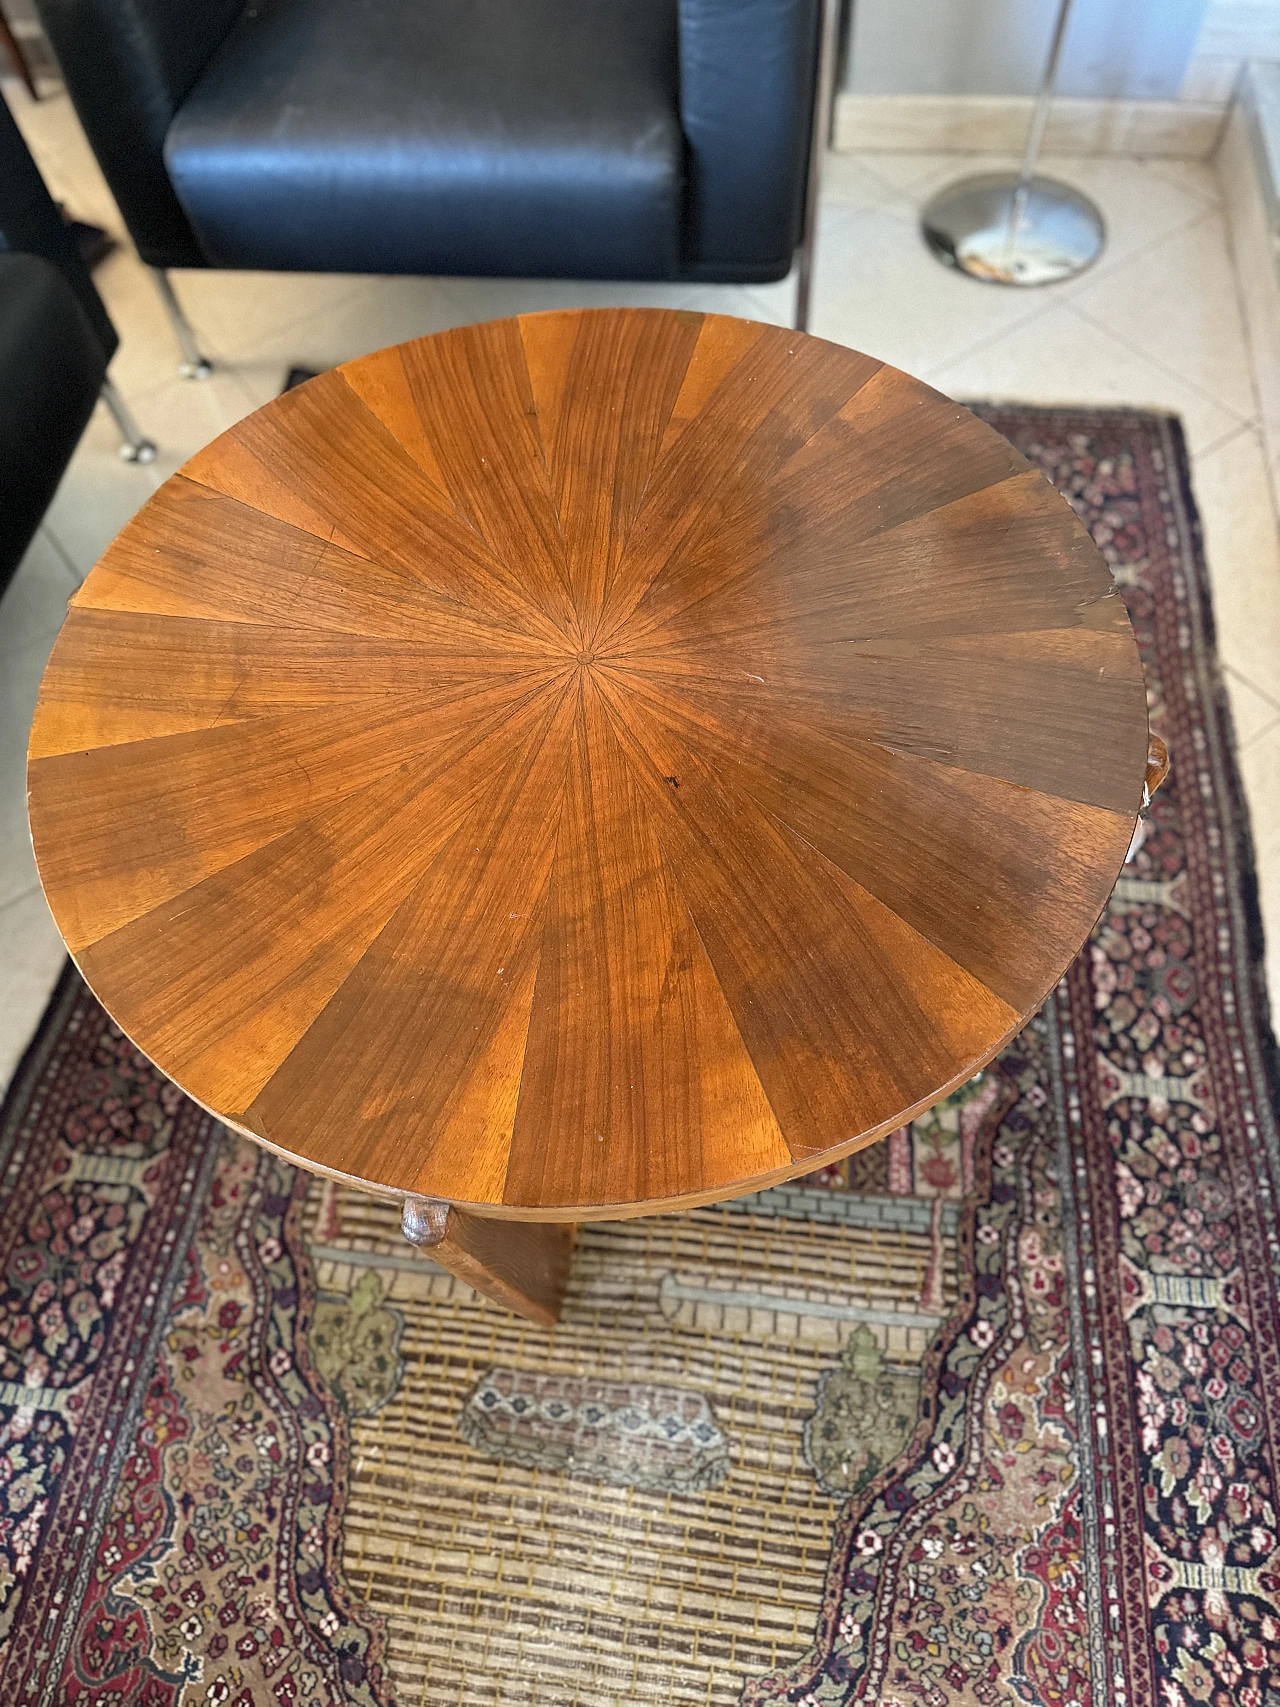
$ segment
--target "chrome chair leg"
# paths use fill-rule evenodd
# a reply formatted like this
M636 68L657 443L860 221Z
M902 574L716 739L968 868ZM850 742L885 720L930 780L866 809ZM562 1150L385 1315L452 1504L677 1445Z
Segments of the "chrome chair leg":
M143 436L119 391L110 379L104 379L100 392L100 396L110 412L124 441L120 447L119 454L122 459L130 463L149 464L155 460L157 448L153 441Z
M179 370L183 377L202 380L208 378L213 370L213 364L201 353L195 334L178 300L166 271L159 268L150 268L184 358Z

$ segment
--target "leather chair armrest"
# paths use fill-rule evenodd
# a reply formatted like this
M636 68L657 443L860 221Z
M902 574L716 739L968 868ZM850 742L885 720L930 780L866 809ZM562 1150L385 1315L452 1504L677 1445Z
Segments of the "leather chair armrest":
M51 0L36 0L41 22L56 53L75 109L143 261L157 267L203 266L206 262L165 169L162 151L165 135L177 110L207 66L242 10L244 0Z
M82 304L57 266L38 254L0 252L0 594L35 533L95 405L106 370L106 354Z
M57 267L74 291L103 349L106 362L111 360L119 340L73 238L56 207L7 105L0 99L0 249L42 257Z
M692 276L753 282L784 277L800 238L817 65L820 0L678 0L680 116L688 151L686 272Z

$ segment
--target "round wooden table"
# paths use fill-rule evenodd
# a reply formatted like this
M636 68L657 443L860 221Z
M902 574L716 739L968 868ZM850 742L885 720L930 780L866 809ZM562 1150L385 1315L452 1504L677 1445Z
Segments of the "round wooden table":
M1122 864L1142 801L1148 734L1142 670L1125 611L1101 556L1063 498L1005 440L956 403L867 356L783 329L691 312L608 310L541 314L471 326L377 352L282 395L204 449L148 501L75 594L46 671L30 743L30 817L40 873L53 914L86 980L127 1035L185 1091L228 1124L313 1169L407 1198L406 1229L456 1272L539 1320L556 1314L574 1221L660 1212L738 1195L813 1169L896 1129L972 1075L1033 1015L1095 923Z

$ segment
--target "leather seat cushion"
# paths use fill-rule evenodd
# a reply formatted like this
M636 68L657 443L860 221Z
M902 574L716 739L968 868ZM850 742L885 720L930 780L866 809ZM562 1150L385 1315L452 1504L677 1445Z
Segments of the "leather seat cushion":
M41 257L0 250L0 592L18 565L43 516L94 407L105 374L107 355L78 298L59 270Z
M229 267L390 273L637 278L674 277L679 271L684 148L678 119L674 0L252 0L167 131L164 159L210 264Z

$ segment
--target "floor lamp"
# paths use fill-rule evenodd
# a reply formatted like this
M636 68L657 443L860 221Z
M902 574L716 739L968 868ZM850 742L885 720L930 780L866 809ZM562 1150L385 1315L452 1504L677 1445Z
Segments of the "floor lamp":
M981 280L1015 286L1041 285L1069 278L1087 268L1101 253L1106 235L1101 213L1089 199L1067 184L1034 174L1055 91L1056 78L1072 0L1062 0L1032 117L1021 172L977 174L949 185L932 198L922 214L923 233L938 259Z

